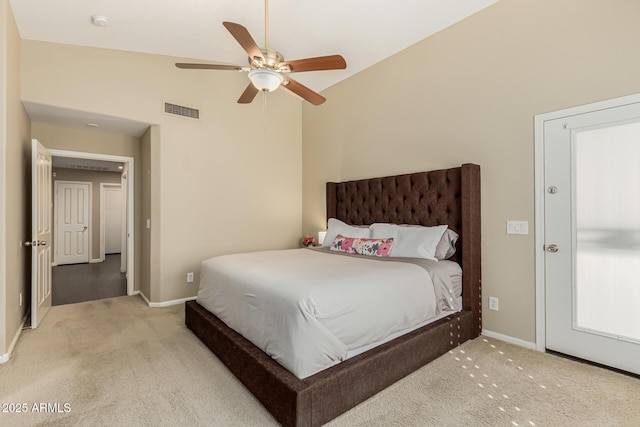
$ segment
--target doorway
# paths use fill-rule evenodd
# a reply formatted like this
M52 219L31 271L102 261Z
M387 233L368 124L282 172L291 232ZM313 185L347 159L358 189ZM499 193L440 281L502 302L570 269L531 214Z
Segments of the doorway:
M122 263L123 229L125 224L121 184L124 173L123 163L71 158L62 158L53 156L54 204L54 255L55 265L52 271L52 305L69 304L126 295L126 263ZM109 248L105 255L105 245Z
M640 166L640 95L636 95L536 116L536 237L537 347L541 350L548 349L640 375L640 312L636 309L640 301Z
M67 268L70 283L76 277L85 276L85 283L92 282L101 278L112 284L95 292L98 298L111 297L118 281L124 283L124 295L134 295L134 264L133 260L134 248L134 223L134 186L133 177L134 159L129 157L59 150L51 149L50 152L56 164L65 164L69 169L78 172L92 172L97 176L92 184L90 223L88 233L92 238L89 244L89 262L84 264L62 265L58 269ZM76 293L78 298L91 293L89 289L85 289ZM104 222L105 210L110 214L110 219ZM54 271L54 279L58 272Z

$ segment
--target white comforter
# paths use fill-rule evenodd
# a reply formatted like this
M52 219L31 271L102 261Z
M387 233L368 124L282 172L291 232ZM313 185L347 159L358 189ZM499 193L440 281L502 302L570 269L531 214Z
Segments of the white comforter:
M405 329L429 319L438 313L437 302L443 298L442 291L437 297L430 274L420 266L405 262L383 262L368 257L340 255L319 250L295 249L219 256L202 262L200 287L197 301L204 307L272 357L299 378L305 378L345 359L348 350L381 340L394 332Z

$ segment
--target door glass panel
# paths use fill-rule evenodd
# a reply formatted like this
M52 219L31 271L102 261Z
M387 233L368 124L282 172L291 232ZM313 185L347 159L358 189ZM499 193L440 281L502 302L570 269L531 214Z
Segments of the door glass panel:
M640 247L640 123L627 123L574 132L575 240L576 247L573 296L574 312L574 328L632 341L640 341Z

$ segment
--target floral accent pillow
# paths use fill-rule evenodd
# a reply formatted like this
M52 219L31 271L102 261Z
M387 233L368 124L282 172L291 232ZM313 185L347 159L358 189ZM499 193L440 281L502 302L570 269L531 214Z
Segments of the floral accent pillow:
M353 254L382 257L388 257L394 241L393 238L372 239L368 238L360 238L346 237L338 233L329 250Z

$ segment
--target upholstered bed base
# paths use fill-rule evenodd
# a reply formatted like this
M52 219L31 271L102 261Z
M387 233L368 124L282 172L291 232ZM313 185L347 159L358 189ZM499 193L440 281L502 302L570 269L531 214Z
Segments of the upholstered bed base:
M472 313L468 311L453 315L406 335L302 380L296 377L250 342L228 327L216 317L194 301L186 302L186 324L202 341L254 395L283 426L319 426L338 416L465 341L471 338Z
M453 314L304 379L299 379L250 342L194 301L186 302L186 324L217 356L281 424L288 426L319 426L331 420L460 344L479 335L481 331L480 201L480 170L478 165L467 164L452 169L327 185L327 214L352 224L366 224L374 222L389 222L427 225L446 224L460 234L456 259L463 267L463 311Z

